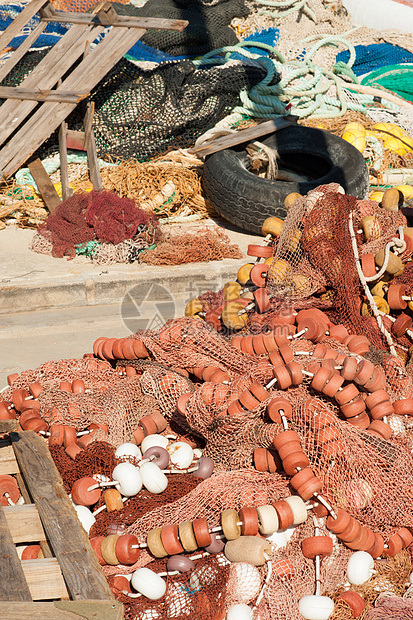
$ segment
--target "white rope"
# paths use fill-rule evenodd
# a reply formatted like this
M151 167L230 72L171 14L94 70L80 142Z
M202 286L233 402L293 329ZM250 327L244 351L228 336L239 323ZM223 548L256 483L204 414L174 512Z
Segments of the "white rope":
M397 351L390 333L385 327L381 316L374 299L367 284L367 279L364 275L362 269L358 251L356 237L353 224L353 212L350 212L349 217L349 229L354 257L355 259L355 263L358 275L373 313L376 319L379 328L386 340L389 346L391 354L397 357Z

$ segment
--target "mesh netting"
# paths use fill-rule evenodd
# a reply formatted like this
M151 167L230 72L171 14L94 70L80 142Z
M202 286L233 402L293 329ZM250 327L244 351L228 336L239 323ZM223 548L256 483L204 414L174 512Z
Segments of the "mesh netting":
M46 221L39 227L38 231L52 246L51 251L52 255L58 257L67 256L72 259L76 254L76 246L96 240L109 244L117 245L127 239L139 240L146 242L146 247L152 244L156 237L156 229L157 221L152 215L136 207L134 201L126 198L122 198L113 192L103 191L93 191L85 193L76 194L59 204L54 213L49 215Z
M145 161L172 148L182 148L192 146L197 138L230 113L240 102L239 94L243 90L249 90L266 75L262 70L244 64L240 61L232 61L223 66L197 70L189 60L163 63L150 70L146 70L123 58L106 75L91 93L91 99L95 104L93 127L99 157L109 156L125 159L134 158ZM46 54L48 50L27 53L2 81L2 86L18 86ZM42 146L37 154L42 158L58 151L58 137L56 131ZM67 119L69 129L83 130L83 117L77 108Z
M375 215L377 231L373 239L364 244L359 235L357 241L359 255L375 254L382 248L396 235L398 228L406 225L406 220L401 211L391 212L382 209L373 201L359 201L354 197L344 195L338 192L336 183L312 190L307 196L296 201L289 211L268 276L268 287L275 297L284 300L286 304L291 300L303 300L323 287L328 287L333 290L335 322L344 324L355 333L366 334L374 346L381 349L385 344L375 321L368 316L363 317L360 313L362 290L356 268L351 234L349 228L349 215L354 212L354 231L360 229L360 222L363 217ZM407 259L410 255L407 251L400 257Z
M356 59L352 67L353 72L358 76L371 72L379 68L389 65L395 65L403 63L411 63L413 60L413 54L404 48L388 43L365 45L359 45L355 46L356 55ZM342 61L347 63L350 57L350 51L344 51L337 54L336 61Z
M233 18L246 16L250 11L243 0L217 0L213 2L208 2L201 0L192 0L188 2L182 2L171 0L149 0L144 6L139 8L131 5L117 7L117 12L121 14L144 17L151 17L186 20L190 23L182 32L148 30L141 39L147 45L175 56L198 56L223 46L237 44L239 40L229 25Z
M81 431L93 423L101 425L94 441L73 460L60 445L52 447L52 454L69 492L77 478L99 474L110 477L115 463L114 448L131 438L138 424L152 414L161 415L166 421L165 435L184 436L215 461L215 473L204 481L188 473L170 474L166 491L156 496L144 489L126 502L122 511L97 513L90 536L104 536L115 531L135 535L142 544L152 529L206 517L209 528L218 527L223 510L261 506L282 500L294 493L289 477L279 465L270 472L255 470L255 450L262 448L274 455L273 440L281 434L283 425L268 418L267 406L271 398L284 397L293 408L288 428L296 431L311 468L322 483L322 493L335 509L342 507L362 524L387 539L400 527L413 528L413 488L410 480L413 469L411 418L394 414L388 419L394 436L389 440L346 421L336 400L313 388L312 377L317 363L323 363L316 345L301 337L289 344L304 376L298 385L284 389L266 384L275 375L268 356L242 352L200 319L171 320L158 330L138 332L126 340L127 349L104 338L94 344L97 356L107 355L113 363L90 358L49 362L32 371L24 371L2 395L7 403L15 400L18 389L28 389L37 381L44 388L37 397L42 418L50 423L66 423ZM267 581L268 565L256 567L245 564L229 564L223 555L200 557L193 572L167 577L167 593L161 600L130 599L116 586L115 575L127 575L144 565L159 573L165 570L167 559L156 559L144 548L133 566L103 566L116 596L126 604L126 618L186 618L194 614L198 620L217 620L235 603L254 603L262 587L263 593L256 610L264 620L299 620L298 599L314 591L315 563L301 554L302 541L316 533L330 537L324 517L314 520L310 518L292 530L290 540L269 553L273 576ZM405 550L386 561L378 561L373 579L354 589L362 595L369 610L380 592L388 591L400 597L411 569L410 555ZM333 553L322 561L321 588L335 600L334 620L349 620L348 609L339 599L346 580L346 566L352 551L334 537ZM391 402L413 396L413 382L401 359L371 348L366 356L384 373L386 390ZM250 409L228 410L252 384L266 385L269 396ZM346 345L331 337L322 341L332 360L339 353L358 362L364 357L350 351ZM207 367L219 369L228 378L214 384L199 378ZM84 393L69 393L61 382L84 381ZM204 294L205 307L221 302L219 294ZM318 192L326 199L331 195L331 186ZM128 351L130 359L122 358L115 351ZM176 405L181 396L185 396L186 407ZM137 359L136 351L145 352L146 359ZM93 510L105 505L101 496ZM207 606L205 599L220 602Z

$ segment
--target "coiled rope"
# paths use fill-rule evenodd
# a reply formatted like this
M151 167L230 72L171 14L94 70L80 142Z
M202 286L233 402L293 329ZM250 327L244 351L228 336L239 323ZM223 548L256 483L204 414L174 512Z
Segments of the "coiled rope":
M271 7L271 10L260 10L258 14L261 15L268 15L277 20L284 18L296 11L301 11L315 23L318 23L316 15L307 5L307 0L281 0L277 1L275 0L255 0L258 4Z
M276 48L259 42L245 41L233 46L223 47L212 51L200 58L193 61L197 67L214 64L223 64L229 60L232 52L242 54L248 62L265 70L267 74L263 80L248 91L244 89L240 94L242 105L235 108L232 113L248 117L269 118L290 114L303 118L310 116L317 118L332 118L342 116L348 111L366 113L366 105L373 103L374 95L357 93L357 99L352 91L352 98L346 97L346 90L359 89L363 87L345 82L333 71L327 70L313 62L312 57L324 45L343 45L349 49L351 55L344 71L341 65L335 67L336 72L350 74L356 55L354 47L344 38L337 36L327 36L316 42L302 58L286 61ZM247 46L258 47L269 52L272 57L258 55L248 51ZM384 106L393 111L400 108L391 101L382 101ZM315 39L318 35L303 40L303 44ZM281 81L276 80L281 74Z

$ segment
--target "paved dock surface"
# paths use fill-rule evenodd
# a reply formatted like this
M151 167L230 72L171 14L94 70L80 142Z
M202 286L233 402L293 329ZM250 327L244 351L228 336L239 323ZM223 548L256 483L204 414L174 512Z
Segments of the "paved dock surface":
M96 266L83 256L70 261L33 253L28 247L35 231L10 226L0 232L0 388L5 385L5 379L8 374L37 366L46 360L79 357L91 350L93 342L98 336L123 337L141 328L157 328L169 318L182 317L186 302L207 290L220 290L227 280L235 279L238 269L247 259L226 259L209 263L194 263L177 266L154 267L139 263ZM238 244L245 255L248 243L260 243L263 238L248 234L222 222L208 220L207 225L219 225L225 229L231 241ZM205 225L197 222L196 227Z

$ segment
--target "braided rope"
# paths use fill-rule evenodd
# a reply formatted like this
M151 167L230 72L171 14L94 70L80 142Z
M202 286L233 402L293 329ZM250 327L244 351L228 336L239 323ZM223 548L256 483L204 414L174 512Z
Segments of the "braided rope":
M301 118L312 116L316 118L332 118L342 116L349 110L362 113L367 113L365 105L373 102L373 95L358 94L350 99L346 96L347 89L358 88L354 83L348 84L332 71L327 70L311 61L314 55L322 46L342 44L350 50L350 57L347 66L349 72L356 57L355 48L344 37L334 36L325 36L314 44L302 59L286 61L277 49L267 44L254 42L241 42L235 46L226 46L210 52L199 59L193 61L196 66L223 64L228 61L234 52L243 56L246 62L266 70L266 75L261 82L252 87L250 91L244 90L240 92L241 105L234 108L233 112L247 117L270 118L292 114ZM248 46L258 47L270 53L271 57L259 55L248 51ZM393 103L387 100L385 104L389 109L400 109ZM304 43L320 37L316 35L303 40ZM336 97L330 95L329 92L333 87L336 92ZM281 78L277 83L273 83L280 74Z
M317 24L318 22L316 15L307 5L307 0L256 0L258 4L270 7L272 7L272 10L263 10L259 11L258 15L268 15L276 19L278 19L286 17L294 12L302 10L304 14Z

